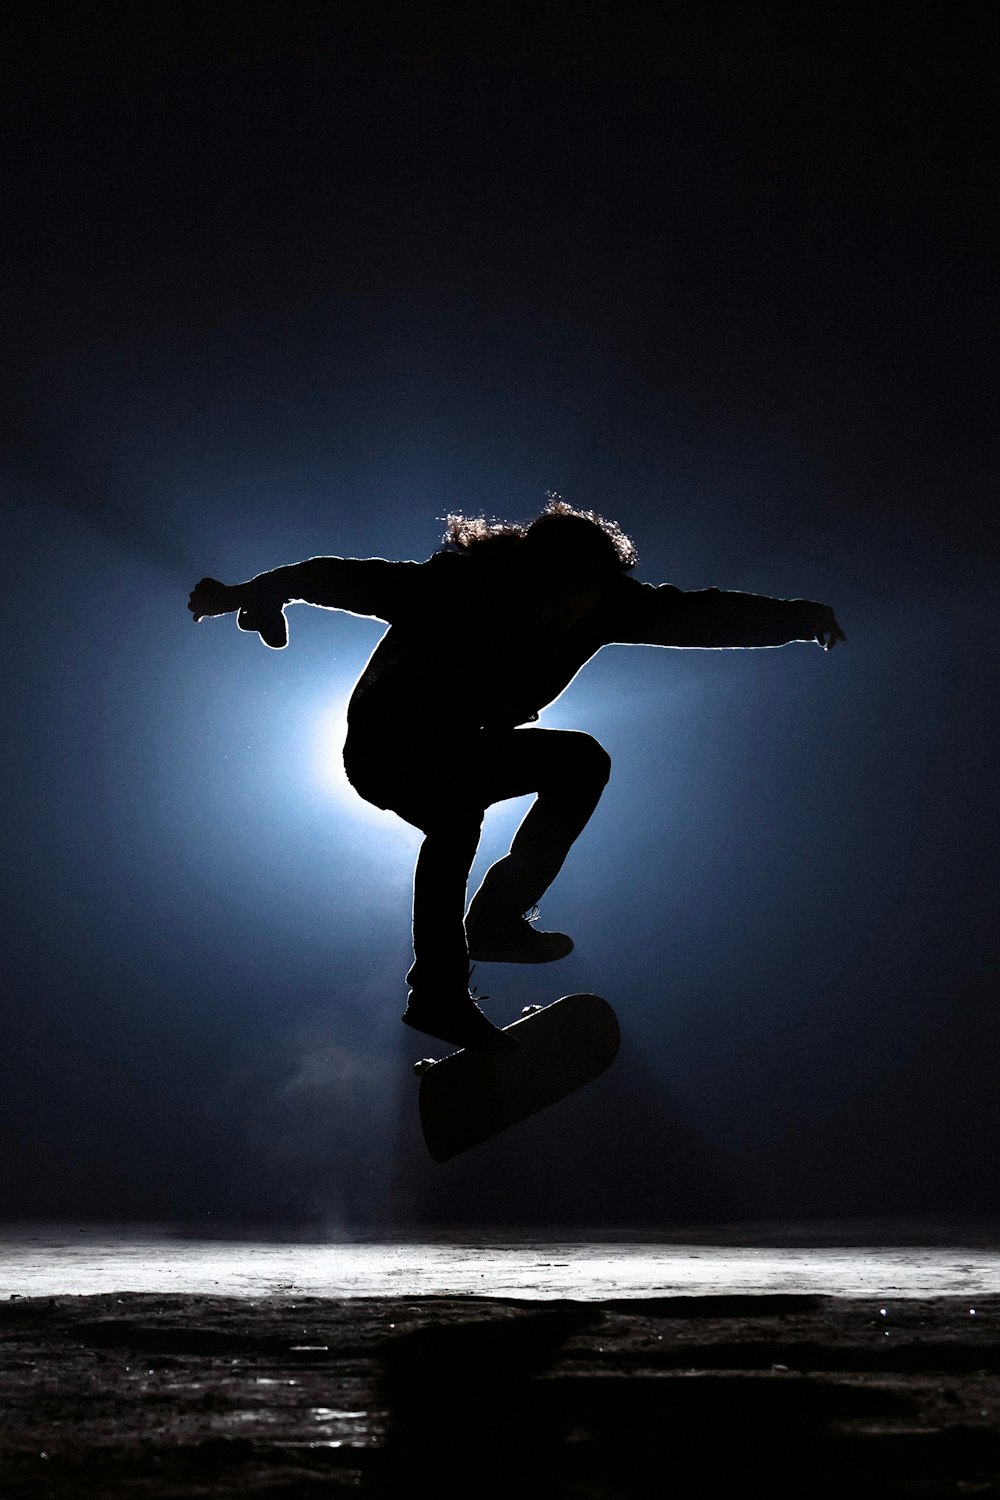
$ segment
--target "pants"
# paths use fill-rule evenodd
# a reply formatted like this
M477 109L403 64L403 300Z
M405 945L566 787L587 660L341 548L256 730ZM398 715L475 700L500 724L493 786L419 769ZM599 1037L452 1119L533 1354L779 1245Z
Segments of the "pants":
M520 727L509 731L481 731L465 736L453 752L438 743L424 752L412 744L390 759L383 744L367 753L363 741L349 737L344 753L349 778L361 795L378 806L391 809L424 832L413 880L413 965L406 978L411 987L453 994L468 989L469 957L465 920L468 877L477 850L485 811L492 803L532 793L537 793L506 854L489 869L475 898L476 919L502 931L539 901L560 870L571 847L593 813L610 774L610 757L593 737L579 732Z

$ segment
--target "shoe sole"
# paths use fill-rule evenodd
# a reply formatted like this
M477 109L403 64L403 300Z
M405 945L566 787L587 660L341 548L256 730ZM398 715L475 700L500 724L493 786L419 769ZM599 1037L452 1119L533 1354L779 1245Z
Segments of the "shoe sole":
M533 946L518 949L492 950L470 944L469 951L470 960L477 962L499 962L529 964L541 964L558 961L572 953L574 945L567 937L567 946L558 952L543 953Z
M519 1043L483 1016L481 1024L477 1022L466 1032L460 1024L453 1028L446 1022L440 1026L432 1017L420 1020L404 1013L402 1017L403 1024L423 1035L460 1049L490 1052L519 1050Z

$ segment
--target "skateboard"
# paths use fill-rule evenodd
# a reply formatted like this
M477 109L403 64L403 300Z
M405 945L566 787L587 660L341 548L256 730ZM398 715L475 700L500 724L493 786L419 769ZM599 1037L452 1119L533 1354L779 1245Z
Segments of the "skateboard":
M600 996L574 993L545 1006L527 1006L520 1019L503 1030L520 1044L516 1050L494 1052L464 1049L438 1059L424 1057L413 1069L420 1077L419 1112L425 1141L432 1159L440 1164L494 1137L562 1099L601 1075L612 1063L619 1048L619 1027L613 1008Z

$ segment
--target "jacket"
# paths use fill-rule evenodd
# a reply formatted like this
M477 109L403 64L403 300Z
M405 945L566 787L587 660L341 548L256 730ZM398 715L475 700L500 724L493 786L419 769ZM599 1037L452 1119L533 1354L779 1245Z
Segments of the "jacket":
M565 689L586 662L607 644L636 644L672 648L726 648L773 647L814 638L814 603L712 588L687 592L670 584L650 585L622 573L605 591L595 607L567 627L551 609L502 574L478 567L474 556L441 551L424 562L318 557L260 575L252 581L254 613L301 602L385 621L389 627L364 670L351 696L347 719L352 736L433 733L433 738L485 728L509 728L532 720Z

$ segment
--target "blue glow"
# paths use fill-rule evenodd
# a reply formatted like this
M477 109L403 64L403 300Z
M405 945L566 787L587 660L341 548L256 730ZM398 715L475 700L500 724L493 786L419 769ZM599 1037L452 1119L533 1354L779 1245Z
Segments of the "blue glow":
M526 1221L981 1206L1000 1148L996 1090L997 713L991 633L996 611L991 216L977 71L955 58L889 71L875 99L849 72L799 110L761 84L795 39L751 55L740 89L719 98L699 46L674 69L643 59L428 55L362 44L355 25L331 54L225 31L211 57L124 44L115 32L18 59L29 108L13 111L5 156L15 235L4 268L13 320L3 405L5 920L8 1077L0 1107L0 1199L24 1211L119 1215L388 1214L452 1222L511 1212ZM597 990L615 1003L627 1040L605 1089L537 1127L529 1160L513 1141L444 1177L428 1176L413 1137L410 1041L400 1028L417 832L354 796L338 763L345 702L382 626L298 607L287 652L270 653L223 621L191 625L183 603L203 573L234 580L314 554L426 558L449 510L528 518L550 489L617 518L636 539L643 579L829 600L849 635L844 649L706 653L607 649L547 712L543 722L594 732L613 756L612 783L544 904L542 918L577 940L564 964L526 974L483 965L475 979L500 1017L569 989ZM491 811L472 879L508 844L524 802Z

